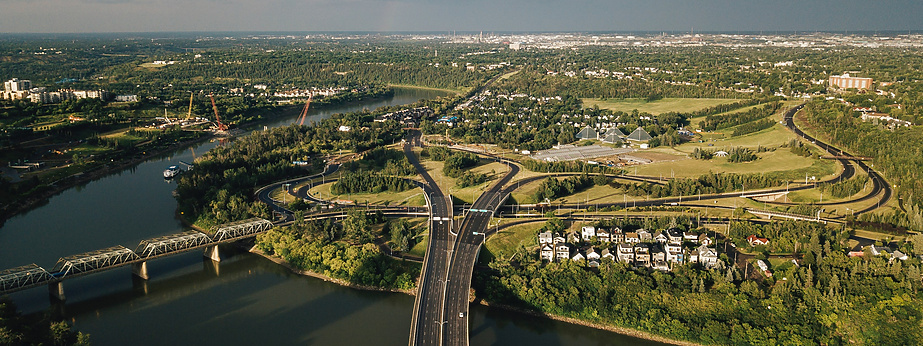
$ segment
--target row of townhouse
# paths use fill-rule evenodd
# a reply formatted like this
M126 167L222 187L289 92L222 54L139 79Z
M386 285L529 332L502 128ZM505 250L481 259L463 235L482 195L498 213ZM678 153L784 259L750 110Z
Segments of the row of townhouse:
M708 247L712 242L706 235L680 231L676 229L666 230L660 233L655 237L643 230L636 232L622 232L618 228L612 231L598 230L591 226L582 228L580 235L571 233L569 238L547 231L539 234L540 252L540 259L544 261L561 261L569 259L576 261L585 261L589 267L596 267L606 258L640 267L648 267L661 270L670 270L674 266L689 263L699 263L709 268L718 265L718 254L716 248ZM604 243L617 243L613 250L605 246L598 251L594 246L582 249L567 242L589 241L594 239Z
M640 229L634 232L623 232L620 228L616 227L612 229L597 228L593 226L583 226L580 232L580 240L586 242L597 241L603 243L621 243L623 242L632 244L656 242L663 244L674 244L693 243L709 245L713 242L706 235L693 232L687 232L674 228L664 230L655 234L644 229Z

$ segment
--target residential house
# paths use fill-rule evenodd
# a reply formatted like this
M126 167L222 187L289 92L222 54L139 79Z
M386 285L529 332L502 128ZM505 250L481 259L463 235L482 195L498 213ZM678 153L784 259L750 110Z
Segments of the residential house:
M683 240L683 232L680 230L675 228L671 228L665 232L668 238L668 242L674 244L682 244Z
M538 234L539 244L542 245L549 244L553 244L553 235L551 231L545 231L547 232L542 232Z
M696 233L692 232L683 232L683 241L688 242L698 242L699 237L700 235Z
M666 243L668 240L668 238L665 231L659 233L654 237L654 241L661 244Z
M635 265L640 266L649 266L651 258L649 245L646 243L639 243L634 246L634 261Z
M609 243L611 239L610 234L610 233L603 229L598 229L596 232L596 237L598 241L606 243Z
M650 247L651 262L654 263L658 261L666 261L666 252L661 244L655 244Z
M751 235L746 238L746 239L751 246L766 245L769 243L769 240L765 238L761 238L756 236L757 235Z
M664 247L666 254L666 261L673 263L684 263L684 255L682 250L682 246L677 244L666 244Z
M893 251L891 255L892 255L891 259L897 259L903 261L909 259L908 255L907 255L902 252L898 250L894 250L896 251Z
M698 249L698 257L697 255L698 262L707 268L712 268L718 264L718 256L717 249L708 247L705 245L701 245Z
M588 249L586 256L587 260L599 260L601 257L601 255L592 247Z
M540 252L540 256L541 260L550 262L554 260L555 254L555 252L553 248L549 245L544 245L543 247L542 245Z
M594 237L596 236L596 231L595 227L591 226L583 226L581 230L581 239L584 241L589 241Z
M653 261L651 267L656 270L666 271L670 271L671 269L669 265L666 261L661 261L657 260L659 261Z
M555 260L561 261L566 260L571 257L570 256L570 251L571 253L570 247L566 244L562 242L562 243L557 244L555 247Z
M698 236L698 241L696 241L700 244L706 245L710 245L714 243L713 242L707 235L703 233Z
M757 267L763 272L765 276L770 277L772 276L772 274L769 270L768 265L767 267L766 263L761 260L757 260L756 263Z
M570 258L574 261L582 261L586 260L586 258L580 251L576 251L576 254L572 257Z
M625 241L625 235L622 231L621 229L617 228L610 230L610 242L615 243L620 243Z
M641 242L639 235L635 232L628 232L624 234L624 242L631 244L636 244Z
M619 262L630 263L634 262L634 248L632 244L624 243L619 243L616 248L616 254Z
M882 256L882 255L890 257L892 254L893 250L887 247L872 245L871 245L867 247L870 251L872 255L877 256Z
M653 239L653 235L649 232L643 229L641 229L637 231L638 238L640 239L640 242L651 242Z
M615 256L610 250L609 248L606 248L601 251L601 260L604 260L608 258L608 259L613 261L613 262L617 260Z
M589 268L590 267L598 267L600 263L600 259L601 257L599 253L593 248L590 248L588 251L586 256Z
M553 244L562 244L566 242L566 239L563 237L559 235L556 235L553 239Z

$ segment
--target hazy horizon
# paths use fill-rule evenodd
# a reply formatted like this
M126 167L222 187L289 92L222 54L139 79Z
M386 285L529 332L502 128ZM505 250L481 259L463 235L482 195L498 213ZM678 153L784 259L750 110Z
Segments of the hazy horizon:
M463 2L440 0L305 0L269 0L262 2L248 2L237 0L4 0L4 9L0 14L0 33L143 33L176 32L464 32L684 32L785 31L863 32L922 30L923 2L908 0L870 2L854 0L835 1L825 0L808 2L789 0L746 2L727 0L677 1L667 0L579 0L570 2L513 0L499 1L474 0Z

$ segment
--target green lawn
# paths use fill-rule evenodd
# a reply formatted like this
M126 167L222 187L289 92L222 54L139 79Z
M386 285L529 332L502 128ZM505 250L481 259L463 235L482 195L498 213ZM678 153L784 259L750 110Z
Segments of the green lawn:
M737 102L741 100L735 99L719 99L697 98L666 98L652 102L648 102L642 98L622 99L612 99L604 100L587 98L581 100L586 108L597 106L602 109L608 109L616 111L629 112L636 109L641 112L646 112L655 115L668 112L691 112L718 105Z
M363 204L367 203L378 205L422 206L427 205L420 189L416 188L400 192L387 191L375 194L367 193L362 193L338 195L332 195L330 192L331 182L326 184L316 185L308 191L310 194L325 200L338 199L354 201Z
M774 151L757 154L759 159L750 162L736 163L730 163L724 158L714 158L710 160L698 160L687 158L674 161L667 161L635 166L628 168L629 172L641 175L654 176L694 178L710 172L721 173L752 174L760 173L781 172L784 178L795 180L799 178L803 179L805 174L816 176L818 180L835 173L839 170L835 161L827 160L816 160L796 155L786 149L782 148Z
M538 240L537 235L538 231L544 224L544 222L536 222L527 224L515 226L502 230L498 233L491 236L486 242L484 246L487 251L482 252L481 261L489 261L495 258L499 258L508 259L514 255L521 245L530 250L538 246Z

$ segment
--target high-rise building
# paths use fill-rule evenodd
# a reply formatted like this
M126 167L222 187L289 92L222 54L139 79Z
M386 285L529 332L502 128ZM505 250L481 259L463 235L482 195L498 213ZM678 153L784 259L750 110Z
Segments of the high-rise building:
M839 88L843 88L868 89L872 87L873 80L871 78L851 77L847 72L842 75L838 75L830 76L829 81L829 86L834 86Z
M7 92L16 92L27 91L31 89L32 85L30 80L19 80L18 78L14 78L4 83L4 90Z

